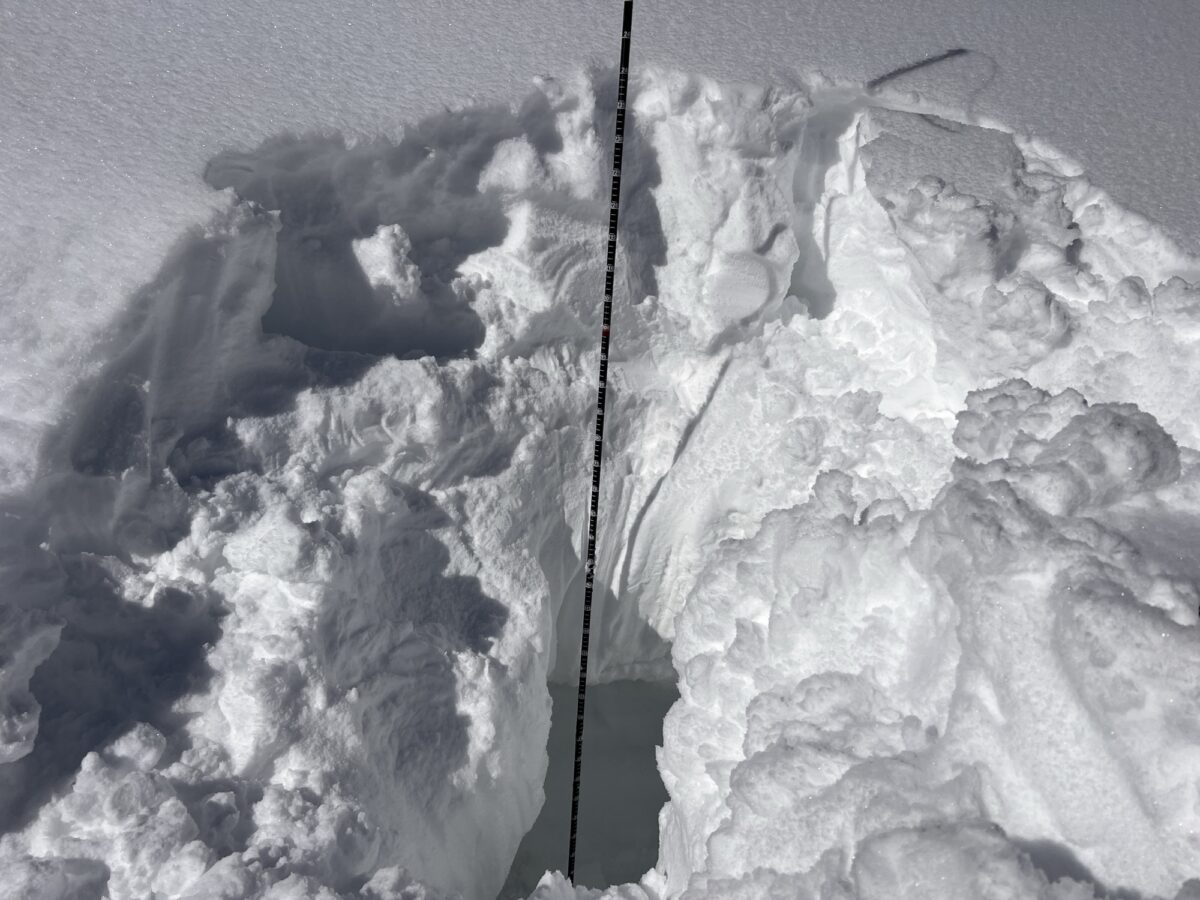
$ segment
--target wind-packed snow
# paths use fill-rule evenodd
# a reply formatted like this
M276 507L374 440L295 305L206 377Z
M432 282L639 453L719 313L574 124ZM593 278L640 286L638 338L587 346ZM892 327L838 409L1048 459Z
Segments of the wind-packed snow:
M808 90L729 85L670 69L644 68L634 78L627 145L591 673L597 681L678 679L680 697L663 722L659 863L638 882L589 892L549 872L533 896L652 898L1193 896L1200 873L1200 653L1195 543L1200 527L1200 265L1152 222L1121 206L1049 143L966 122L969 111L831 86ZM4 501L0 857L18 896L494 898L542 804L551 705L547 685L574 677L613 105L611 69L544 79L523 103L436 113L392 140L290 135L214 156L204 170L211 221L187 231L107 335L102 365L78 387L43 443L37 478Z

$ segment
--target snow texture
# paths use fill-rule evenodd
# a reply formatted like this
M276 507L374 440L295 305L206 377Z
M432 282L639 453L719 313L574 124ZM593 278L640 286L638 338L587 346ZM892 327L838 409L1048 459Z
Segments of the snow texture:
M1195 537L1200 536L1200 265L1151 222L1121 206L1050 145L910 102L843 88L760 88L648 67L635 77L629 113L591 674L598 681L678 678L680 697L663 722L660 859L638 882L589 891L547 872L532 897L555 898L1194 897L1200 871L1200 651ZM44 897L494 898L543 801L551 682L570 682L575 663L613 106L614 72L596 68L562 81L546 77L523 103L441 111L388 140L289 135L214 156L205 169L212 221L187 230L105 339L102 365L76 389L44 442L35 479L4 499L0 857L16 895Z
M181 230L205 223L223 203L194 177L211 157L230 147L246 151L280 132L400 137L404 124L466 101L510 101L541 73L568 73L588 59L613 60L620 4L578 0L460 0L452 6L397 7L393 0L362 0L350 11L329 3L301 2L282 7L270 0L85 4L64 0L0 5L0 122L0 247L0 299L7 325L0 336L0 486L24 483L33 475L40 436L62 415L69 390L102 363L94 336L118 318L132 292L150 280ZM880 89L908 103L916 99L1034 135L1072 154L1125 206L1151 217L1194 253L1200 245L1200 116L1191 115L1200 78L1200 10L1192 0L1095 0L1085 6L1024 0L926 0L881 4L873 0L763 0L734 6L717 0L657 0L637 5L633 59L750 83L862 85L894 68L962 46L973 52L889 82Z

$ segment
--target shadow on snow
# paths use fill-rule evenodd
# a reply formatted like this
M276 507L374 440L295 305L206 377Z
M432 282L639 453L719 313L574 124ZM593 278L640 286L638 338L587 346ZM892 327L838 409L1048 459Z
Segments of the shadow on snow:
M206 167L205 180L215 188L231 188L239 201L225 218L182 236L153 280L135 295L119 322L95 350L104 366L69 397L65 415L42 443L37 479L24 495L0 498L6 527L0 538L0 572L5 616L47 617L63 625L58 645L32 676L31 693L42 706L34 751L1 769L0 830L18 827L71 778L85 755L141 721L178 733L177 700L205 688L213 675L206 654L220 636L224 599L202 590L161 589L149 599L129 596L120 572L145 570L144 558L168 550L190 532L192 497L231 475L265 469L230 427L237 418L285 413L304 389L353 383L382 356L470 357L485 331L455 270L466 257L503 240L508 224L497 197L476 190L480 174L500 141L524 135L540 154L561 147L547 100L537 93L516 112L499 106L445 112L418 123L397 142L378 140L350 144L338 136L283 136L250 151L221 153ZM450 554L431 531L448 521L430 500L406 499L385 543L387 598L325 610L319 633L329 639L390 610L391 628L405 632L394 648L376 648L388 663L371 677L390 679L364 714L364 729L379 728L396 760L432 753L447 774L466 757L466 721L455 709L454 675L445 652L463 648L483 653L506 621L504 606L483 593L476 578L444 574ZM408 262L420 268L418 285L405 297L368 282L353 252L353 241L395 224L409 237ZM334 680L351 684L362 661L338 657L331 645L324 652Z

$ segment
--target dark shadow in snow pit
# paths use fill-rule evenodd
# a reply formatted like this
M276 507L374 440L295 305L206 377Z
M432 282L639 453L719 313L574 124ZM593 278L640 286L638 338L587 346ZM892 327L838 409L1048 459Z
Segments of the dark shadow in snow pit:
M825 230L821 246L813 235L816 207L824 192L825 175L838 158L838 139L852 123L855 110L852 106L837 105L815 111L795 126L794 133L785 133L780 136L799 143L799 159L793 179L793 229L800 253L791 275L788 294L797 297L811 319L825 319L832 311L836 301L836 291L828 276L826 263L830 249L828 245L832 219L837 213L835 201L826 211Z
M382 356L451 358L471 355L483 339L484 325L472 308L473 290L456 274L463 259L504 239L508 225L497 195L477 190L480 175L501 141L524 136L540 155L562 149L553 112L545 95L536 92L515 112L502 105L443 112L415 124L398 143L380 139L352 144L337 135L273 137L254 151L221 153L210 162L204 176L213 188L232 188L242 202L227 218L181 236L154 279L134 295L128 309L95 352L104 367L67 400L67 414L42 445L41 472L60 483L60 496L83 485L94 499L129 494L131 478L154 497L159 527L142 530L142 543L121 548L126 552L163 552L187 531L187 520L170 513L183 505L164 493L164 473L186 492L209 489L227 475L262 468L240 444L229 420L286 413L303 389L353 384ZM371 283L354 252L353 242L392 224L403 230L378 245L400 281ZM83 513L86 520L105 518L103 511Z
M1028 856L1033 866L1039 870L1052 882L1066 878L1088 885L1101 900L1144 900L1145 895L1133 889L1117 887L1112 889L1098 881L1089 868L1083 864L1069 847L1047 839L1027 840L1010 837L1011 842Z
M585 721L585 741L577 854L577 883L596 888L636 881L658 862L658 814L669 798L657 769L656 748L662 744L662 720L679 695L674 683L631 680L589 685ZM549 766L544 784L545 800L541 813L520 846L498 900L511 900L528 896L545 870L566 871L569 832L577 687L573 684L551 684L552 720L548 744Z
M226 475L259 469L259 463L244 449L229 423L236 418L276 415L292 408L297 393L308 388L343 385L355 381L376 361L370 354L316 350L283 338L262 335L260 320L271 301L275 257L275 225L262 211L240 210L229 221L215 223L208 232L192 231L179 240L155 278L135 295L127 311L96 351L105 362L95 377L79 385L67 399L65 416L48 433L39 451L40 491L53 493L69 507L72 493L86 493L92 498L70 514L99 526L117 503L131 515L155 506L161 527L139 544L123 546L120 554L163 552L188 529L173 482L188 492L209 488ZM110 545L88 547L89 552L118 552ZM146 495L135 504L135 489Z

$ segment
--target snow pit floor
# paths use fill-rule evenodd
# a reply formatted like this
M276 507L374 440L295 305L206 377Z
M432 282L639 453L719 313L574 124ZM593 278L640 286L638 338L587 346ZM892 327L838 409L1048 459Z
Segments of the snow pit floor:
M656 749L662 745L662 724L666 713L679 696L673 684L662 682L626 680L591 685L585 715L585 748L577 856L577 882L601 888L637 881L658 862L658 816L668 797L657 768ZM565 868L569 833L577 690L575 685L551 684L550 689L553 708L548 746L549 764L544 784L545 801L540 814L520 845L499 900L515 900L529 896L545 871Z
M587 838L581 853L601 891L543 875L531 897L624 899L1200 897L1200 268L1151 223L1118 207L1069 157L999 124L924 105L919 96L721 84L674 71L641 70L632 81L611 365L592 665L597 711L677 682L655 757L667 802L658 813L657 856L624 859L661 797L624 801L598 777L626 832ZM494 899L511 871L528 887L550 838L539 827L552 731L551 684L571 683L576 656L612 125L614 73L545 80L515 106L449 111L414 125L399 142L289 136L219 156L206 169L223 214L184 235L121 322L98 342L95 373L43 441L38 477L4 502L0 534L0 864L16 897Z

